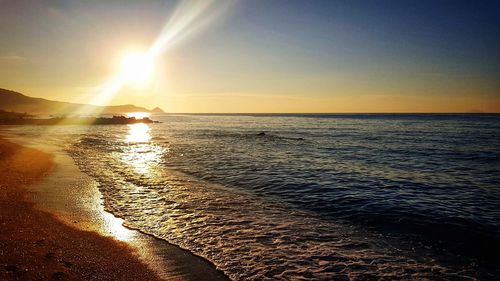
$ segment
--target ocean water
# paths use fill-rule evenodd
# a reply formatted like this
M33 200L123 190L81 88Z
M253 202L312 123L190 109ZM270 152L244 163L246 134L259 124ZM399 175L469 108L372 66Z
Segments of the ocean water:
M152 118L163 123L108 126L93 126L85 129L72 126L52 128L51 138L65 140L66 149L81 169L99 182L106 209L125 220L126 225L170 242L208 259L234 280L254 280L411 279L500 279L497 255L500 250L500 115L284 115L167 115ZM41 128L33 128L30 134L43 134Z

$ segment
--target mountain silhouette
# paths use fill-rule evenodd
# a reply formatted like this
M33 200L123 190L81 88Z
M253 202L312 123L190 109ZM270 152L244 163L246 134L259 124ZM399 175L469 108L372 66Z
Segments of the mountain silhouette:
M157 107L156 107L150 111L152 112L150 113L161 114L165 113L161 108Z
M15 112L26 112L32 114L62 115L81 114L120 114L128 112L153 112L145 108L129 104L125 105L107 106L100 106L56 101L39 98L30 97L14 91L0 88L0 110ZM156 107L154 112L159 113L160 108Z

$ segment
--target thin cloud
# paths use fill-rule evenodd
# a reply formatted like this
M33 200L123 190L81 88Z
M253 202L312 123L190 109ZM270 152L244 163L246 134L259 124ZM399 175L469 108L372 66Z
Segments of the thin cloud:
M0 62L6 62L17 63L26 61L26 58L21 56L13 55L0 55Z
M440 72L425 72L417 74L421 76L434 77L440 77L444 76L444 73Z

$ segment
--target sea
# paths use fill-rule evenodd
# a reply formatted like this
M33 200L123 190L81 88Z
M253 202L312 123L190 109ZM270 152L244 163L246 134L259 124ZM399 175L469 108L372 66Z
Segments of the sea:
M98 182L106 210L123 219L126 226L165 240L207 259L233 280L377 280L381 279L500 280L500 224L500 115L490 114L169 114L150 117L161 123L124 125L21 127L10 129L36 138L42 136L61 143L80 169Z

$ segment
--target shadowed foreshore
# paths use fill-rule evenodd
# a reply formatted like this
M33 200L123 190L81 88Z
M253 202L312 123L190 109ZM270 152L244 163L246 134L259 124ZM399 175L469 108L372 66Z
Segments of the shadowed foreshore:
M33 203L28 200L29 191L26 187L37 182L53 169L54 164L52 155L18 145L0 138L0 222L2 230L0 234L0 280L161 280L157 275L138 259L132 250L126 244L93 232L78 230L66 225L49 213L36 209Z

